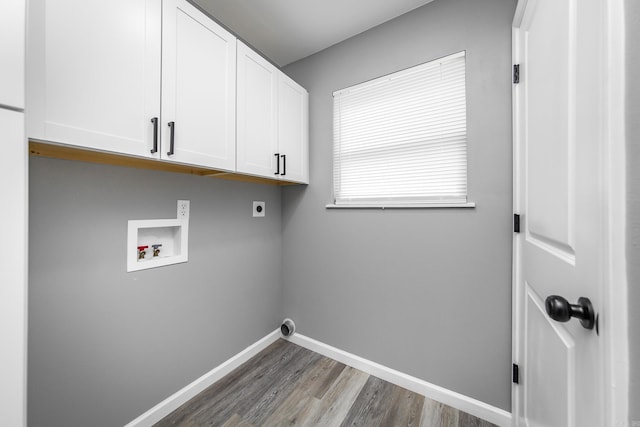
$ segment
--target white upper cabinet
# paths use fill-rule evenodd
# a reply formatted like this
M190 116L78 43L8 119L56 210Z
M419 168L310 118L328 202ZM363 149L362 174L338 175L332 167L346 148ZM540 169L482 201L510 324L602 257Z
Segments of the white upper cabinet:
M172 161L234 171L236 162L235 156L236 66L236 38L192 5L184 0L164 0L163 31L162 97L162 139L161 156Z
M282 180L301 183L308 183L309 179L308 162L308 92L286 75L280 72L278 84L278 133L279 151L281 159L280 174Z
M0 106L7 106L17 108L24 108L24 99L25 27L25 0L1 0L0 5Z
M152 157L154 128L152 118L160 118L161 26L161 0L121 0L99 1L77 0L30 0L29 5L29 25L27 107L28 136L32 138L139 156Z
M238 40L237 121L237 171L244 173L291 182L308 183L308 92L284 74L261 56Z
M278 147L277 111L278 69L243 43L238 40L237 64L237 171L245 173L277 179L276 170Z
M27 66L27 136L31 139L68 145L131 156L153 158L170 162L300 183L308 183L308 93L276 67L245 45L187 0L30 0L28 8ZM12 54L13 46L0 40L0 53ZM12 94L12 103L20 109L19 98ZM0 97L6 93L0 80ZM0 24L10 21L2 14ZM0 27L0 36L8 29Z

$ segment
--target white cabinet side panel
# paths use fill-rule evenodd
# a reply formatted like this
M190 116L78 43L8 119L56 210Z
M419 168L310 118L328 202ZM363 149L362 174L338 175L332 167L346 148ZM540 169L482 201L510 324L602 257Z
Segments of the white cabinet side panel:
M23 109L24 105L25 41L25 0L1 0L0 5L0 105L8 106Z
M0 233L2 240L0 247L0 340L3 349L0 353L0 400L2 404L2 424L9 426L26 426L26 311L27 263L27 152L24 134L24 113L0 109L0 145L2 152L0 159L0 169L2 176L0 187L0 196L4 202L0 214Z

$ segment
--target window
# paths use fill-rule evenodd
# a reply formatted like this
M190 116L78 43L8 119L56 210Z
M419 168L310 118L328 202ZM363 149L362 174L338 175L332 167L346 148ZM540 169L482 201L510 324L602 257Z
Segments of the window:
M336 206L426 206L442 204L467 204L466 105L465 78L465 51L449 56L334 92L334 202Z

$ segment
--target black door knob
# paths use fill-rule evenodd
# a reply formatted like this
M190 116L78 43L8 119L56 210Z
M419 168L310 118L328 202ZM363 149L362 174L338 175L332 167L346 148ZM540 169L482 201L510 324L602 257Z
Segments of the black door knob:
M595 313L592 305L589 299L584 297L580 297L577 304L571 304L563 297L555 295L552 295L546 298L545 307L547 314L553 319L560 322L567 322L573 317L580 319L582 326L587 329L593 329L595 324Z

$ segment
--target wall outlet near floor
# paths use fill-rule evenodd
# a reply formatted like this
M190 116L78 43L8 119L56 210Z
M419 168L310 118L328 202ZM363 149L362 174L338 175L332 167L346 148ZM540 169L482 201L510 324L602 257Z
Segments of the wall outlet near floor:
M188 200L178 200L177 203L177 219L184 219L188 220L189 219L190 207L190 201Z
M253 201L253 217L264 217L265 215L265 202L263 201Z

